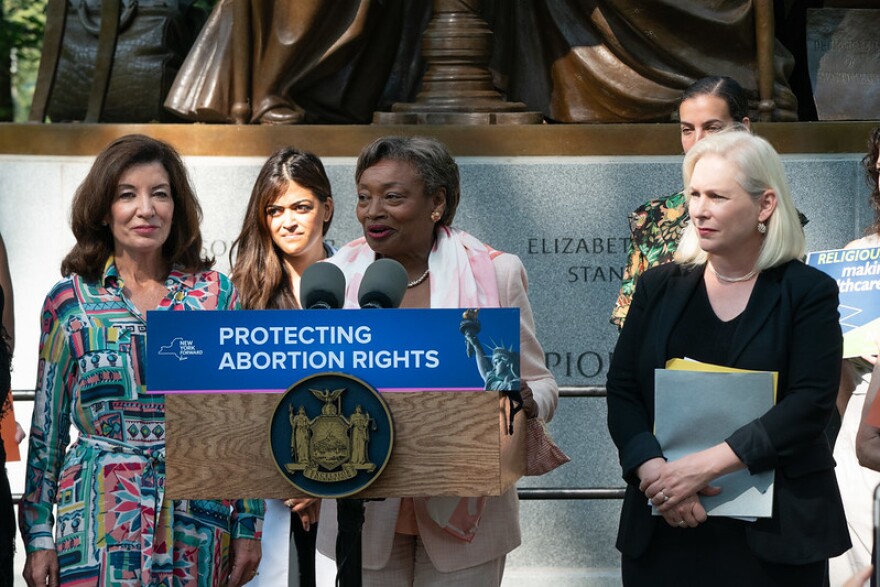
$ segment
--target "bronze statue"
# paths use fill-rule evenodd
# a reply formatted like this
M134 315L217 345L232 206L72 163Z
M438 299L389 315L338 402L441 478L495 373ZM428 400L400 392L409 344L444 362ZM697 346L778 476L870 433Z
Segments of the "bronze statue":
M705 75L731 75L749 92L755 111L762 111L761 119L796 120L796 99L786 80L794 60L773 37L771 0L658 0L654 2L604 0L512 2L501 0L434 0L460 5L462 12L478 10L494 33L491 66L496 86L511 100L521 102L553 122L628 122L668 120L683 89ZM332 0L220 0L166 98L166 107L182 117L203 122L324 123L369 123L375 111L415 99L423 66L419 41L431 16L431 0ZM239 36L234 38L234 13L238 15Z
M242 75L251 112L243 122L284 123L310 122L333 123L367 123L385 94L392 95L391 101L408 96L414 91L421 64L412 58L418 54L419 19L430 14L430 0L380 2L367 0L219 0L178 75L165 103L168 109L187 119L205 122L234 122L235 76ZM240 38L233 38L234 15L242 13L251 22ZM245 4L245 10L236 13L237 4ZM235 57L251 57L240 64Z

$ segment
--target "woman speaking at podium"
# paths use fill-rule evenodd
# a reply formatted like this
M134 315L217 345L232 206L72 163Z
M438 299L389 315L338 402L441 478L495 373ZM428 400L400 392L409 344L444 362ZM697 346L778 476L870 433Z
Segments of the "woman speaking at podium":
M364 148L358 159L355 174L358 194L356 214L365 235L343 247L331 260L346 272L348 301L357 306L357 279L377 258L389 258L401 262L409 278L401 308L519 307L520 311L521 375L525 415L551 420L558 398L557 384L545 366L543 351L535 336L535 327L528 298L526 273L518 257L496 251L468 233L451 227L460 197L459 168L443 144L428 138L383 137ZM507 554L520 544L519 505L515 487L502 496L483 499L445 498L470 500L474 508L460 507L445 528L433 520L426 503L433 498L390 499L367 503L363 539L363 584L376 586L449 585L482 587L500 584ZM336 514L323 511L317 548L326 556L334 556ZM328 510L335 509L333 502L324 500Z
M300 309L300 279L305 269L314 263L330 257L336 251L322 239L329 229L333 214L333 201L330 183L320 158L287 146L274 153L264 164L253 187L240 234L233 244L231 255L234 259L232 278L238 291L242 309ZM251 586L288 584L288 551L291 534L294 538L298 555L300 587L315 585L315 527L320 506L318 500L303 498L289 501L298 519L292 519L284 502L280 500L266 500L266 519L263 538L263 556L258 577L251 582Z
M263 500L214 501L165 499L165 395L148 393L144 370L147 311L230 310L236 305L237 296L228 277L210 269L213 260L203 258L200 230L201 210L179 155L170 145L142 135L127 135L111 143L98 156L73 198L71 220L76 243L61 264L62 279L48 293L42 309L38 375L27 465L25 493L20 505L20 526L27 553L24 575L30 587L49 585L185 585L213 587L238 587L254 575L259 561ZM79 438L68 448L71 422L79 432Z
M829 276L803 264L804 238L779 156L765 140L743 132L726 131L700 141L688 151L683 167L690 220L672 262L649 270L640 278L610 366L607 383L608 421L627 485L617 541L624 585L807 586L827 585L827 559L849 549L849 539L825 428L835 408L842 351L836 283ZM673 358L687 358L726 367L779 373L775 406L713 446L667 463L654 431L655 405L655 372ZM772 517L752 520L707 516L700 497L719 493L713 482L725 474L747 468L752 474L775 471ZM662 515L652 517L649 499Z

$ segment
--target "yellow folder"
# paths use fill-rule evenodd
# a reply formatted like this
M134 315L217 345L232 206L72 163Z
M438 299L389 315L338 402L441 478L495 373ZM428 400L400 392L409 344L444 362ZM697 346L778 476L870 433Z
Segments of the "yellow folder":
M675 358L667 361L665 368L669 370L699 371L708 372L732 372L747 373L756 371L740 369L696 361L688 359ZM773 403L776 404L777 400L778 376L778 372L771 372L773 384Z

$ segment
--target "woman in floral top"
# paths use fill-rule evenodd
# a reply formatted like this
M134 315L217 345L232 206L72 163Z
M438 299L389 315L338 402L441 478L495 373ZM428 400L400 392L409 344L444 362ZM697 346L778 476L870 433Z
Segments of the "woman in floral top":
M684 193L678 192L671 195L650 200L633 211L629 216L631 239L627 254L627 261L619 294L610 321L622 330L627 315L638 278L647 269L672 261L681 234L689 219ZM704 138L739 123L746 129L750 128L748 97L744 89L731 77L713 76L699 79L684 91L678 108L683 152L687 153L694 144Z
M50 290L42 310L38 378L30 442L25 493L20 506L20 526L28 554L24 574L29 585L86 585L239 586L252 577L259 562L263 504L261 500L219 501L164 500L165 470L165 396L148 394L145 379L146 320L148 310L233 310L238 298L227 276L210 270L213 261L201 257L200 208L179 155L169 145L139 134L118 138L100 154L74 197L71 224L77 243L61 264L63 279ZM68 449L71 422L80 436Z

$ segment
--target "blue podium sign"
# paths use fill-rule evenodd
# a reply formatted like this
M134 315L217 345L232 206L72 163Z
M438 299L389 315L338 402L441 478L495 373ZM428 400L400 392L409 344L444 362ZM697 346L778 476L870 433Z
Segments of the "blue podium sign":
M519 389L519 308L493 308L481 309L291 310L171 312L148 311L147 377L149 393L284 392L294 382L314 374L330 372L345 373L360 378L379 391L450 390L465 391Z

